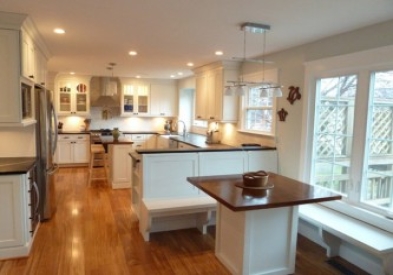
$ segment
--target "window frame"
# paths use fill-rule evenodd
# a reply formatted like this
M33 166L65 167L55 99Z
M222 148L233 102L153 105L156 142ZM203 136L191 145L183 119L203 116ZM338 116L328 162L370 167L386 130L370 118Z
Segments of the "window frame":
M260 87L260 85L254 84L256 85L251 85L245 89L245 95L241 97L239 117L239 127L238 132L258 135L272 137L276 137L277 111L277 99L273 97L272 100L272 107L251 107L248 105L249 93L250 89ZM246 129L247 111L250 110L272 110L272 114L271 131L263 131ZM271 70L260 71L252 74L244 75L244 81L253 82L259 83L263 79L266 81L277 82L278 76L278 69L269 69Z
M343 75L357 75L358 79L358 87L357 94L363 96L357 96L355 100L355 113L357 117L354 122L354 129L353 136L357 136L352 145L356 150L352 150L352 159L356 161L351 165L358 171L351 171L351 187L345 200L323 203L324 205L361 220L363 220L383 229L393 233L393 221L385 217L386 213L380 211L361 202L361 188L362 176L364 173L364 163L366 139L365 131L368 129L363 122L368 120L368 114L371 93L370 92L370 83L372 73L378 71L393 70L393 59L385 58L388 56L393 56L393 46L390 46L381 48L340 56L333 57L325 59L312 61L305 64L305 88L302 97L304 100L303 107L302 130L301 159L298 178L306 182L310 182L311 176L312 155L314 146L314 142L313 138L314 132L315 113L314 110L316 98L317 80L322 78L335 77Z

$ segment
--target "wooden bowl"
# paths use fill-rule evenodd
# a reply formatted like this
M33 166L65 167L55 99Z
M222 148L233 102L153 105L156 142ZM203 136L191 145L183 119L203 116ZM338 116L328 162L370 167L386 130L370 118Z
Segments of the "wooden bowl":
M252 187L256 188L261 187L259 188L266 187L268 184L268 180L269 176L266 172L262 171L258 171L256 172L252 172L243 174L243 185L247 187Z

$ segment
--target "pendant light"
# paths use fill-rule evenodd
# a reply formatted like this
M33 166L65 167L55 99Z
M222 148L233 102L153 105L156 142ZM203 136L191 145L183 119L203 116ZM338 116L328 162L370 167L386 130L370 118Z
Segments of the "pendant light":
M249 82L243 80L243 74L242 69L240 73L240 77L238 81L226 81L230 85L225 86L224 95L236 95L241 96L245 94L245 89L249 86L261 86L261 97L281 97L282 95L281 86L276 83L268 82L264 81L265 61L266 32L271 29L269 25L248 22L241 24L241 29L244 33L243 46L243 57L240 59L242 63L249 62L254 62L262 64L262 82ZM253 59L246 59L246 32L256 33L263 34L263 51L261 60Z

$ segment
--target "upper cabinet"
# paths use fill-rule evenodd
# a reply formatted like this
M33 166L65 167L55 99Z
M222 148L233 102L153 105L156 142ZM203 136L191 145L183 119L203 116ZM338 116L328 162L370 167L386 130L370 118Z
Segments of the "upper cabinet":
M0 94L0 127L17 126L24 126L32 124L36 122L34 115L34 86L38 84L43 85L41 82L37 82L39 78L35 76L37 71L46 72L46 61L49 56L48 51L37 32L32 22L26 15L4 12L0 12L0 87L1 85ZM36 62L36 53L40 52L40 59ZM45 74L42 78L45 79Z
M228 96L224 95L224 88L228 80L236 80L238 77L238 69L239 65L237 62L223 61L197 68L194 71L196 78L196 95L195 118L201 120L217 121L230 122L234 122L238 120L238 96Z
M72 115L89 116L90 112L90 99L89 95L90 87L90 77L82 76L76 76L60 75L56 77L55 84L56 93L57 109L59 115Z
M172 117L177 116L177 98L176 82L172 80L158 80L156 81L152 81L150 86L151 106L151 115L153 116Z
M122 93L121 100L121 116L145 116L150 114L150 86L148 82L133 80L127 80L123 81Z
M126 116L157 117L157 116L168 117L172 117L177 115L177 97L176 82L173 80L162 80L156 79L142 80L138 79L122 78L121 115Z

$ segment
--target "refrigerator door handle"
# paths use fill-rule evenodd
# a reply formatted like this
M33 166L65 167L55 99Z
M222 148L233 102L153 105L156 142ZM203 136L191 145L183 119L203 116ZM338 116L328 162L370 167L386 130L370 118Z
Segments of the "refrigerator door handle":
M57 164L53 164L51 168L47 169L46 173L48 174L46 175L51 175L53 174L58 170L59 166Z
M54 134L54 140L52 144L52 154L54 154L57 147L58 137L58 126L57 128L58 122L57 115L52 101L50 105L51 107L51 112L53 117L54 123L54 130L53 128Z
M38 213L38 208L40 204L40 195L37 183L35 182L33 182L33 185L32 185L35 191L36 197L37 198L37 202L35 206L34 213L33 211L34 215L37 213Z

